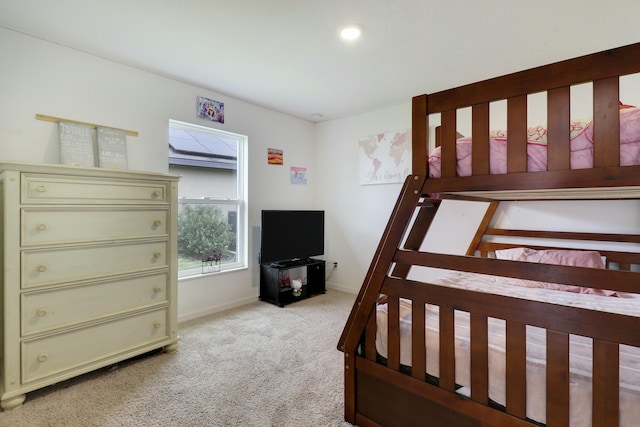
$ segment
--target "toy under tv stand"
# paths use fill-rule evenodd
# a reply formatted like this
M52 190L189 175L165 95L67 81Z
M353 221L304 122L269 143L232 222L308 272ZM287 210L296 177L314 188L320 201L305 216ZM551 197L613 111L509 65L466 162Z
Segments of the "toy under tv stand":
M311 258L305 258L293 260L260 264L260 300L272 303L282 307L288 304L316 295L325 293L325 261Z

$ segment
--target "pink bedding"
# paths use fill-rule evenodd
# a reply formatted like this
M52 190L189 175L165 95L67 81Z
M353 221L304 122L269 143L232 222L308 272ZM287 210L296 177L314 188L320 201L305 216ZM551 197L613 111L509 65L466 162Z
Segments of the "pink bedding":
M640 164L640 108L625 108L620 111L620 166L636 165ZM593 124L590 120L585 122L577 121L571 123L571 169L591 168L593 164ZM528 128L528 172L547 171L547 159L546 155L547 139L547 129L541 126ZM506 174L507 136L507 130L491 131L490 138L490 174ZM471 176L471 158L472 142L471 137L464 137L457 140L457 176ZM441 147L437 147L429 157L429 177L436 178L441 177L440 160Z
M561 250L557 249L545 250L536 250L524 247L513 248L495 251L495 256L499 259L519 261L562 265L573 266L578 266L603 269L605 266L603 259L599 252L586 250ZM576 286L542 282L526 280L521 282L527 282L529 287L539 287L547 289L558 290L570 292L592 294L597 295L619 297L618 293L614 291L602 289L598 289Z

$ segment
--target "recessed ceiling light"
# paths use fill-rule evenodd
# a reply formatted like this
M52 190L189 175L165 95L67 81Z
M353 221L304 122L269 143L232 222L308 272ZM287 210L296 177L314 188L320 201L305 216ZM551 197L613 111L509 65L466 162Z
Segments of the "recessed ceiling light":
M324 117L323 115L318 113L315 113L311 115L311 118L314 120L319 120L323 118Z
M345 40L352 41L358 39L361 35L363 30L361 26L356 24L350 24L345 26L340 29L340 37Z

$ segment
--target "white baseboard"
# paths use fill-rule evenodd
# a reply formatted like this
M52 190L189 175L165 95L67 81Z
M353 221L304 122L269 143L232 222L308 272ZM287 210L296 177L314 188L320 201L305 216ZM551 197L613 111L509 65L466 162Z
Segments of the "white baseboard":
M332 289L351 294L357 295L359 291L359 288L354 289L353 287L350 287L334 283L326 283L326 288L328 289Z
M211 307L204 310L178 315L178 323L186 322L192 320L232 309L253 303L260 300L258 297L247 297L223 304ZM348 293L353 295L357 295L359 290L354 288L332 283L327 283L326 288Z
M209 315L214 314L232 309L253 303L259 300L257 296L255 297L248 297L232 301L224 304L211 307L197 312L193 312L182 315L178 315L178 323L184 322L192 320Z

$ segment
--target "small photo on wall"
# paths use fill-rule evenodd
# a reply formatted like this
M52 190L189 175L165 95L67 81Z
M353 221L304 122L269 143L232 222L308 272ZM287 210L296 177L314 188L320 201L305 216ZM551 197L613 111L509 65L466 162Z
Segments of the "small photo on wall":
M268 164L275 165L283 165L283 151L279 149L269 148L268 149Z
M198 97L198 104L197 108L198 116L209 120L224 123L224 103L213 100L203 97Z
M306 185L307 183L307 172L306 168L302 167L291 167L290 170L290 178L291 184Z

